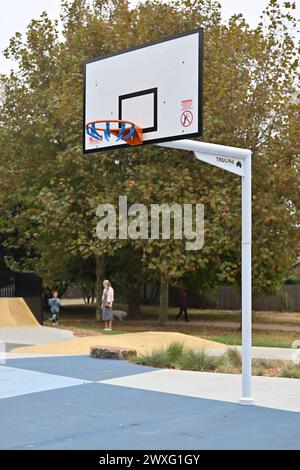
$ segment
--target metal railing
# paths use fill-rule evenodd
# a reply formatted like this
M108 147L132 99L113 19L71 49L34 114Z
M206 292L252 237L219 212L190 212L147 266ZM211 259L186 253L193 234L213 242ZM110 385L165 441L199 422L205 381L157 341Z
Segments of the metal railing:
M15 295L16 282L14 273L12 272L7 271L3 270L0 270L0 297L14 297Z

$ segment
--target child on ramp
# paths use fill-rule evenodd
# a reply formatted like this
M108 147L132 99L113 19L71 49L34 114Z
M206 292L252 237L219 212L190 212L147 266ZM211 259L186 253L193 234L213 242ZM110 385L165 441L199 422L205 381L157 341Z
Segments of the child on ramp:
M52 298L48 301L52 315L50 320L51 320L53 324L58 325L58 317L60 310L61 301L58 297L58 292L54 290Z

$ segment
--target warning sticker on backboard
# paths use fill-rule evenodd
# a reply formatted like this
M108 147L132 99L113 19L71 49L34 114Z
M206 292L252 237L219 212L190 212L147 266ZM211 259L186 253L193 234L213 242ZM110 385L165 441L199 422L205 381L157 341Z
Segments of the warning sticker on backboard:
M181 119L180 119L182 127L189 127L193 122L193 114L190 110L185 110L181 115Z
M183 100L181 104L182 104L182 108L183 112L185 110L191 110L193 107L193 100L191 99L186 99L188 100Z

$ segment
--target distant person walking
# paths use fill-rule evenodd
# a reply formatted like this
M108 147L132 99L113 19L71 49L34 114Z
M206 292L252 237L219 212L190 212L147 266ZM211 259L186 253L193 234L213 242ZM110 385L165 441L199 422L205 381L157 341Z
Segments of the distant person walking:
M186 322L190 321L188 319L187 306L188 308L188 298L187 293L186 291L182 291L179 298L179 304L180 310L178 314L175 319L176 322L179 318L180 318L182 314L184 314L185 320Z
M50 320L51 320L53 324L58 325L58 318L60 310L61 301L58 297L58 293L57 291L53 291L52 298L51 297L48 301L50 308L52 316Z
M103 291L102 298L102 302L101 306L102 310L102 319L105 323L105 326L104 331L112 331L113 311L112 306L113 308L114 296L114 290L111 285L111 283L107 280L106 279L103 283L104 290Z

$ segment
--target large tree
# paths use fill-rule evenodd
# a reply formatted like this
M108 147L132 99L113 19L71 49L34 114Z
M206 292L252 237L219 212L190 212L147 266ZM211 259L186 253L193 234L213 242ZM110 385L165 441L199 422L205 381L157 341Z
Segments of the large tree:
M217 283L240 283L240 182L238 178L194 161L193 157L183 152L172 152L155 147L83 156L81 149L82 109L82 63L86 59L201 26L205 28L204 118L204 139L211 142L252 148L253 154L253 196L254 288L256 292L274 289L282 282L294 261L298 242L296 207L299 181L299 106L293 98L299 78L293 12L294 4L287 2L282 8L277 0L271 0L259 25L251 29L241 15L233 16L227 25L222 23L219 2L208 0L179 0L174 2L148 1L133 7L125 0L62 1L62 33L58 33L58 25L50 20L46 13L29 24L25 40L18 33L11 39L6 55L19 63L19 70L1 79L5 94L5 103L0 109L0 180L0 231L7 247L16 247L26 251L22 267L34 267L40 273L74 266L73 260L89 260L95 268L99 320L100 282L103 278L107 259L122 250L136 250L141 259L143 272L155 273L165 287L166 281L175 280L193 270L199 270ZM102 202L118 205L119 195L127 195L130 202L200 202L205 204L206 234L204 249L198 253L187 253L179 242L164 240L132 243L127 241L99 240L96 235L96 208Z

